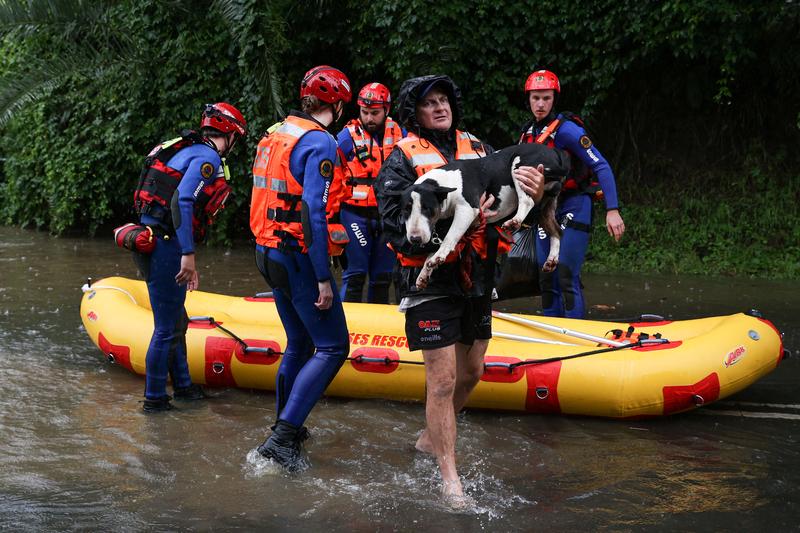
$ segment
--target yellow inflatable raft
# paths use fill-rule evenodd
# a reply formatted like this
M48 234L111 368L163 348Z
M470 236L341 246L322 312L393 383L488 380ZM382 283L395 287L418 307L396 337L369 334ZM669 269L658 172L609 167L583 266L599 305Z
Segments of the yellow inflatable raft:
M485 373L467 405L480 408L623 418L661 416L688 410L737 393L774 369L783 356L781 335L769 321L745 313L673 322L616 323L495 313L494 335L487 352ZM273 301L263 297L234 297L196 291L187 295L186 306L190 321L187 337L188 359L193 382L209 386L228 386L272 390L286 338ZM425 384L421 353L407 351L403 317L394 306L370 304L344 304L350 332L350 356L325 393L336 396L406 400L424 400ZM114 276L85 287L80 314L89 336L107 358L140 375L145 374L145 355L154 326L145 283Z

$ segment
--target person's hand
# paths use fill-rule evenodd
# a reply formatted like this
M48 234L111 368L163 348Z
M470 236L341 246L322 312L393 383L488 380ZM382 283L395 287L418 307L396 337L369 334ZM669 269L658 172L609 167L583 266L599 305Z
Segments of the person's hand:
M187 290L189 291L193 291L198 289L199 287L199 273L195 269L193 278L187 283Z
M179 273L175 276L176 282L180 285L189 284L192 280L196 280L197 274L195 266L195 254L186 254L181 257L180 269Z
M497 211L488 209L493 205L495 201L495 197L491 194L484 192L480 198L480 211L484 218L490 218L496 215ZM481 221L481 217L476 217L471 226L473 228L478 227Z
M521 166L513 171L514 176L518 181L523 191L529 196L538 204L542 199L544 192L544 167L540 164L536 168L529 166Z
M332 305L333 299L333 292L332 292L330 280L322 282L318 282L319 297L315 303L316 307L321 310L325 310L329 309Z
M625 226L622 218L617 209L612 209L607 211L606 216L606 225L608 233L614 238L616 242L619 242L625 231Z

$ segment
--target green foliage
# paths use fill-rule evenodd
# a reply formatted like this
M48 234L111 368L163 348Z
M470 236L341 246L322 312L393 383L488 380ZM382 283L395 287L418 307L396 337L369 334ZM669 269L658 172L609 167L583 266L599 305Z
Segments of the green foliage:
M265 127L280 109L279 89L270 58L288 44L279 38L266 43L268 34L281 26L280 20L258 11L255 1L188 3L150 1L108 4L102 13L86 21L77 10L75 16L83 25L78 33L71 24L50 24L47 31L27 32L29 22L20 22L5 35L6 50L13 51L0 66L0 94L10 94L0 104L13 119L1 131L5 148L5 183L0 182L0 222L31 225L59 234L76 229L94 233L100 228L132 218L131 197L144 155L158 142L175 136L183 128L197 128L203 103L225 100L235 104L249 117L264 117L250 122L252 132ZM250 146L241 146L233 168L237 195L230 212L238 211L247 202ZM125 35L126 45L99 49L91 43L108 41L108 35ZM31 76L30 64L51 66ZM79 56L81 69L67 68ZM21 101L38 103L28 107L16 103ZM250 71L249 64L259 65L259 70ZM20 96L18 86L30 89ZM227 221L223 218L219 227L226 229ZM46 78L46 86L35 85Z
M558 107L578 112L588 119L593 138L615 170L629 233L618 247L598 231L593 240L590 268L711 272L798 277L798 142L800 138L800 55L800 10L796 2L723 0L635 0L574 3L550 0L533 3L481 0L364 2L355 0L321 0L310 2L243 0L0 0L0 223L36 226L57 234L78 231L93 233L131 218L131 194L143 156L154 145L188 127L196 127L203 103L226 100L238 106L248 119L251 135L233 154L234 196L211 237L227 242L247 235L251 156L262 132L294 104L301 75L314 64L332 64L348 73L355 91L367 82L382 81L396 92L407 77L439 72L448 74L462 87L465 115L462 125L497 147L516 142L519 125L529 117L521 88L529 72L540 67L556 71L563 83Z
M728 275L795 279L800 278L800 184L800 176L782 173L780 162L761 159L762 148L754 147L743 164L746 171L733 174L726 172L717 180L709 179L708 171L691 177L687 181L695 185L692 191L663 181L639 193L636 203L622 210L628 231L618 245L605 231L604 209L597 210L590 250L591 259L585 266L589 272L653 272ZM725 186L702 186L703 181L726 182Z

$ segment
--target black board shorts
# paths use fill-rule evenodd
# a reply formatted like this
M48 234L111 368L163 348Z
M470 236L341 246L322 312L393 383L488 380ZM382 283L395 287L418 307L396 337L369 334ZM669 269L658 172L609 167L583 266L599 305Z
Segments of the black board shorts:
M476 339L481 340L491 339L491 301L489 296L472 297L448 296L421 303L406 310L405 317L405 329L410 351L441 348L458 342L465 345L472 345Z

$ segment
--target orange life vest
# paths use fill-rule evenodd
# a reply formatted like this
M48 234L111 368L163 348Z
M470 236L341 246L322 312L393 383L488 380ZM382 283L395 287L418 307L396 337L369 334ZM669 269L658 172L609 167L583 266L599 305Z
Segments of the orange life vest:
M376 207L377 203L374 191L373 185L383 163L395 146L403 137L402 129L388 116L385 121L382 146L376 143L373 137L365 130L358 119L353 119L346 125L353 142L354 157L346 163L350 174L344 183L349 187L342 203L362 207Z
M448 163L446 159L432 143L422 140L410 131L407 137L397 143L397 147L401 149L406 157L414 168L419 177L433 169L438 168ZM479 139L467 132L456 130L456 149L455 160L476 159L487 156L483 146Z
M259 142L253 167L253 182L250 219L251 230L256 239L257 244L272 248L291 249L295 247L289 240L294 239L297 243L296 247L303 253L307 252L301 217L303 187L290 172L290 159L293 148L306 133L316 130L326 132L324 128L314 121L290 115L282 122L274 126ZM339 255L346 240L342 243L342 234L346 235L343 227L329 225L329 255ZM334 165L330 172L342 172L341 165Z
M578 192L588 194L598 201L602 199L603 195L598 181L593 172L578 158L570 153L571 169L561 189L567 194ZM555 148L555 137L558 130L565 120L571 120L583 128L584 122L577 116L568 112L561 113L545 127L538 136L534 136L534 123L521 136L518 144L534 143L542 144L551 148Z

